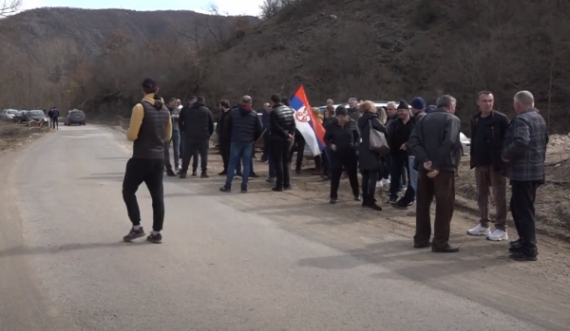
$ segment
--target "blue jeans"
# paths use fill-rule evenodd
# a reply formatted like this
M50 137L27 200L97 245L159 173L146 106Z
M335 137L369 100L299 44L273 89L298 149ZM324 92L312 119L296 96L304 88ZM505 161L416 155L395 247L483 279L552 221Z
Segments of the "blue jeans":
M231 186L234 176L235 172L238 168L241 160L243 166L242 182L241 187L247 189L248 179L251 169L253 146L251 142L242 143L240 142L231 142L230 157L228 168L226 183L227 186Z
M415 198L417 198L417 194L418 176L418 170L414 169L415 158L416 157L412 155L408 156L408 157L410 177L409 180L414 191Z

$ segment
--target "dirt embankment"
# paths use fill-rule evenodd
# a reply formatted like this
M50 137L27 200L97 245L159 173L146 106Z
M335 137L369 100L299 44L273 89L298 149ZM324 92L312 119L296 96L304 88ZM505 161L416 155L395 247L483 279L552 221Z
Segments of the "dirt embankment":
M539 188L536 201L537 227L540 231L549 235L570 241L570 135L551 135L548 147L546 161L546 184ZM474 172L469 169L469 163L467 159L461 166L459 170L459 175L456 186L457 198L457 205L461 208L477 216L479 210L476 203L477 195ZM508 200L511 194L509 186L507 193ZM509 222L513 225L511 216L509 213Z
M50 132L50 129L47 127L43 127L31 126L31 127L20 124L13 123L7 122L0 122L0 154L8 150L14 149L27 143L46 133Z

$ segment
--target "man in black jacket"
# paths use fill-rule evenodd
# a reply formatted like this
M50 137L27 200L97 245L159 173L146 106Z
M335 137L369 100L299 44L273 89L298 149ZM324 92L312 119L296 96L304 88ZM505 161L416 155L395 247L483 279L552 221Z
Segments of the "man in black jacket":
M180 110L179 115L179 119L184 113L188 111L189 108L193 106L193 105L196 101L196 96L192 96L187 97L187 102L185 106ZM184 156L185 152L186 140L183 132L179 130L180 134L180 152L179 150L180 159L182 160ZM196 153L194 159L193 165L193 169L194 171L197 167L197 163L198 153ZM180 121L178 121L178 126L180 129Z
M279 95L276 94L271 96L272 110L270 114L270 145L271 155L274 161L276 176L276 184L273 190L278 192L291 188L290 175L290 161L289 154L293 144L296 125L295 124L294 111L289 107L283 104Z
M345 169L348 175L355 201L360 201L360 194L357 171L358 159L358 145L360 141L360 135L355 121L348 117L348 110L342 105L337 107L336 112L336 120L330 123L326 126L324 140L330 150L332 167L332 173L330 195L330 204L336 204L338 197L338 190L343 168Z
M478 225L466 232L470 235L479 236L486 236L490 240L497 241L508 240L506 229L507 206L506 199L506 179L504 175L505 165L501 158L501 154L509 122L507 116L493 109L494 97L492 93L488 91L479 92L477 103L479 111L471 120L471 138L470 157L471 169L475 168L475 175L478 194L478 204L480 211L480 221ZM495 229L492 233L489 227L490 222L489 215L489 208L490 188L492 188L497 212L496 218Z
M409 106L405 101L401 101L397 108L398 112L398 119L391 124L388 129L391 163L391 176L392 180L390 184L390 194L388 204L397 204L398 200L398 193L400 189L400 179L403 173L408 167L408 159L407 143L415 124L414 120L410 113ZM397 205L406 207L415 201L415 193L411 185L411 181L408 180L407 187L408 195Z
M185 148L182 169L180 173L180 178L186 178L191 157L195 156L196 150L199 154L201 159L201 178L208 178L207 169L209 140L214 130L214 124L213 117L209 109L205 105L205 98L199 96L196 102L189 108L185 111L181 112L179 121L180 131L184 133L186 147Z
M253 144L261 135L262 131L261 122L257 113L252 107L252 98L246 95L242 99L241 105L237 108L232 109L229 114L228 128L230 132L231 142L230 159L227 174L226 184L219 190L223 192L230 192L235 171L241 161L243 165L241 191L243 193L247 193L248 180L251 169L253 148Z
M231 139L229 124L231 107L228 100L222 100L219 105L220 111L217 125L216 130L218 134L219 142L219 150L222 157L223 163L223 171L218 175L223 176L227 175L228 168L230 155Z

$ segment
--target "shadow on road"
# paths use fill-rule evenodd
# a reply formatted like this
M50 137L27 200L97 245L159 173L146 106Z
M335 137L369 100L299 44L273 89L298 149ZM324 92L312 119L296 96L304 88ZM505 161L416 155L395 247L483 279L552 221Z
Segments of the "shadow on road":
M382 266L389 266L393 273L379 273L371 276L381 279L394 279L394 273L412 280L421 282L430 279L466 273L477 270L498 266L505 266L506 257L496 257L495 253L504 251L505 247L496 245L486 248L484 254L480 251L478 257L464 255L438 254L432 253L429 248L420 250L412 248L409 240L394 240L366 245L365 248L345 250L345 255L301 259L297 262L300 266L330 270L346 270L369 264L374 264ZM482 243L478 248L485 248Z
M54 254L62 253L68 251L72 251L92 249L109 248L125 247L142 244L152 244L145 241L140 241L129 243L121 241L116 242L104 243L67 244L60 246L36 247L17 246L0 252L0 258L27 255Z

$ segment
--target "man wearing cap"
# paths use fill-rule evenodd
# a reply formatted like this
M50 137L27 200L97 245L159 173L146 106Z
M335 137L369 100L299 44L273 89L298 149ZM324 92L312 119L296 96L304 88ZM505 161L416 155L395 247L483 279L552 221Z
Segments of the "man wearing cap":
M400 189L400 183L398 179L402 178L402 175L408 165L408 148L407 143L412 131L414 127L414 120L410 113L409 106L406 101L402 100L397 107L398 119L393 122L388 129L388 133L391 159L391 176L392 180L390 184L390 196L387 202L390 204L396 204L398 200L398 193ZM413 189L409 180L408 179L407 188L410 192L407 197L405 207L411 205L415 199L414 196Z
M135 193L140 185L144 182L149 190L152 199L153 215L153 230L146 240L155 243L162 243L161 232L164 220L164 196L163 191L164 155L165 142L170 141L172 134L172 123L169 110L165 106L163 100L158 94L159 88L154 80L147 78L142 82L142 89L145 95L141 102L134 106L127 135L128 140L133 141L133 155L127 163L123 184L123 198L127 207L128 215L133 225L129 233L123 237L124 241L128 242L146 235L140 224L141 220L140 211Z
M409 180L414 193L413 200L411 200L412 196L410 196L407 191L404 197L408 196L408 199L404 199L398 206L401 207L408 206L410 201L414 201L417 190L418 174L418 165L415 159L415 157L408 148L408 164L410 177ZM417 97L412 100L411 104L414 123L414 125L418 123L426 114L426 103L423 98Z

